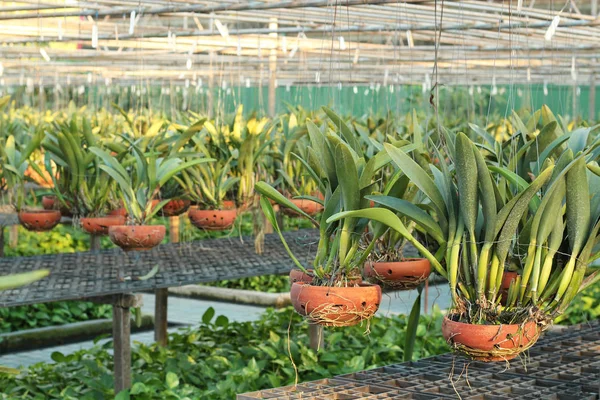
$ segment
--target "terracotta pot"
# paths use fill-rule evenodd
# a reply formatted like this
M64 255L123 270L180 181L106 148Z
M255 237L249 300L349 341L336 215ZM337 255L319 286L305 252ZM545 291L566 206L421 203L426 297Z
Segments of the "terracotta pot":
M291 202L303 211L310 216L314 216L323 210L323 206L315 201L304 199L289 199ZM282 207L281 211L285 214L292 217L300 217L301 215L295 211L291 209L286 207Z
M305 317L312 323L324 326L351 326L372 318L378 309L382 297L381 288L377 285L362 283L357 286L339 287L313 286L305 282L294 282L291 288L291 300L297 313Z
M364 276L371 282L383 285L384 287L392 289L409 290L417 287L429 277L431 270L430 263L427 259L416 258L393 262L366 262L364 268Z
M108 231L111 241L125 251L130 251L134 250L138 251L149 250L161 243L164 238L166 231L165 225L118 225L109 227Z
M18 217L20 224L28 230L39 232L48 231L54 228L61 220L61 214L59 210L34 210L32 211L22 211L18 213Z
M162 209L158 212L163 216L168 217L178 216L184 213L189 209L190 205L190 201L188 200L176 199L172 199L164 205Z
M56 197L54 196L43 196L42 199L42 205L45 211L46 210L52 210L54 209L54 205L56 201Z
M508 292L512 281L516 280L517 276L519 276L518 272L512 271L504 271L502 280L499 293L500 297L500 303L505 306L508 296Z
M237 211L233 202L225 201L222 209L218 210L202 210L195 207L190 208L188 215L191 223L198 228L213 231L224 230L230 228L235 222L237 215Z
M289 274L290 282L292 284L296 282L304 282L309 284L312 283L313 277L313 276L305 273L299 269L292 269ZM306 270L311 274L314 272L314 271L315 270L311 269Z
M124 207L123 207L112 210L107 214L110 216L119 216L126 217L128 216L127 211Z
M442 327L443 335L449 345L459 352L473 359L481 361L505 361L513 359L521 353L533 346L538 339L542 329L533 321L529 321L523 324L483 325L468 324L454 321L444 316Z
M67 217L72 217L73 215L71 209L71 205L68 201L66 206L61 205L58 209L58 202L57 197L52 195L50 196L42 196L42 205L45 210L52 210L57 209L61 212L62 216Z
M91 234L96 235L108 235L108 231L110 226L124 225L127 219L123 216L117 215L119 216L111 216L99 217L81 218L81 223L82 229Z

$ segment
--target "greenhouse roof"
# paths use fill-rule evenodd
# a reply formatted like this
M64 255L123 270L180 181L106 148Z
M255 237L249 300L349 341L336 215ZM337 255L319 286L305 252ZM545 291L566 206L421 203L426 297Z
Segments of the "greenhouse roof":
M100 0L96 1L59 0L28 1L2 2L0 9L0 77L5 85L22 85L28 77L37 84L56 85L67 83L129 84L147 81L190 85L215 84L235 86L268 85L298 85L421 84L524 83L588 84L598 70L597 56L600 40L597 0L557 2L546 0L474 1L371 0L241 1L236 0L204 1L161 0L139 1Z

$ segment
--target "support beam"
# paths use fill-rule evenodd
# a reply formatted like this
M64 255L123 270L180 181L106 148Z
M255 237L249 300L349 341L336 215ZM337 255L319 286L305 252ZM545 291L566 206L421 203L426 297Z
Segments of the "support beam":
M4 246L5 242L4 237L4 226L1 226L0 224L0 257L4 257Z
M154 15L159 14L182 13L210 14L210 13L226 11L255 11L277 9L289 9L315 7L331 7L331 0L290 0L284 1L258 3L254 1L247 2L233 3L225 2L224 4L207 6L198 4L190 5L173 5L149 8L140 6L136 7L112 7L101 10L80 10L42 13L36 12L32 13L12 14L0 16L0 20L40 18L75 17L90 16L96 18L108 16L116 16L129 15L131 11L136 11L140 15ZM397 3L398 0L344 0L342 5L346 7L354 5L372 5ZM413 0L409 3L422 3L430 0Z
M312 349L316 351L324 349L324 331L322 326L314 324L309 324L309 337L311 350Z
M274 118L276 111L276 86L277 74L276 76L277 68L277 49L278 41L277 39L278 35L276 31L278 27L277 18L271 18L269 25L269 30L274 32L269 33L269 37L272 38L272 42L270 51L269 56L269 76L268 99L268 115Z

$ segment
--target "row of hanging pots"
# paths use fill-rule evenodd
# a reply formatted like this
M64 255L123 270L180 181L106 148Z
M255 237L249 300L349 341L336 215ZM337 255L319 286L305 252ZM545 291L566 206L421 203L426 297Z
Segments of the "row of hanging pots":
M290 294L295 311L308 319L310 323L326 326L352 326L370 318L375 314L381 301L381 286L387 288L404 290L413 289L429 277L430 271L429 261L425 259L409 259L392 263L386 263L366 262L363 273L366 279L379 284L367 283L357 280L344 287L312 286L313 270L308 269L306 273L297 269L291 270L289 276L292 284ZM446 340L457 350L473 359L481 361L509 361L535 344L541 333L540 327L532 321L522 324L480 325L458 322L456 316L450 315L443 318L442 333ZM501 295L504 303L511 283L517 276L516 272L506 271L501 288Z
M109 216L100 218L82 218L82 228L92 234L104 235L108 234L112 242L126 251L134 251L149 250L163 241L167 229L161 225L125 225L127 211L123 207L110 212ZM173 217L182 215L187 211L191 223L196 227L209 230L224 230L232 226L237 216L237 212L234 201L225 201L223 210L202 210L195 206L191 207L190 200L173 199L164 205L159 214L166 217ZM160 201L155 199L152 206L157 206Z

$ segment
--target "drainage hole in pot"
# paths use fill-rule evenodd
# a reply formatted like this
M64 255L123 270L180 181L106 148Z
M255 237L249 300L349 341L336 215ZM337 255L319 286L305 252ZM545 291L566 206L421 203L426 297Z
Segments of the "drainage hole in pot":
M368 302L364 301L360 304L364 307L368 304L366 303Z
M302 309L305 309L305 307L306 309L305 304L302 304L300 305Z
M217 218L217 215L215 214L212 215L214 216L212 217Z
M392 269L389 269L388 272L389 275L392 275L393 272Z

